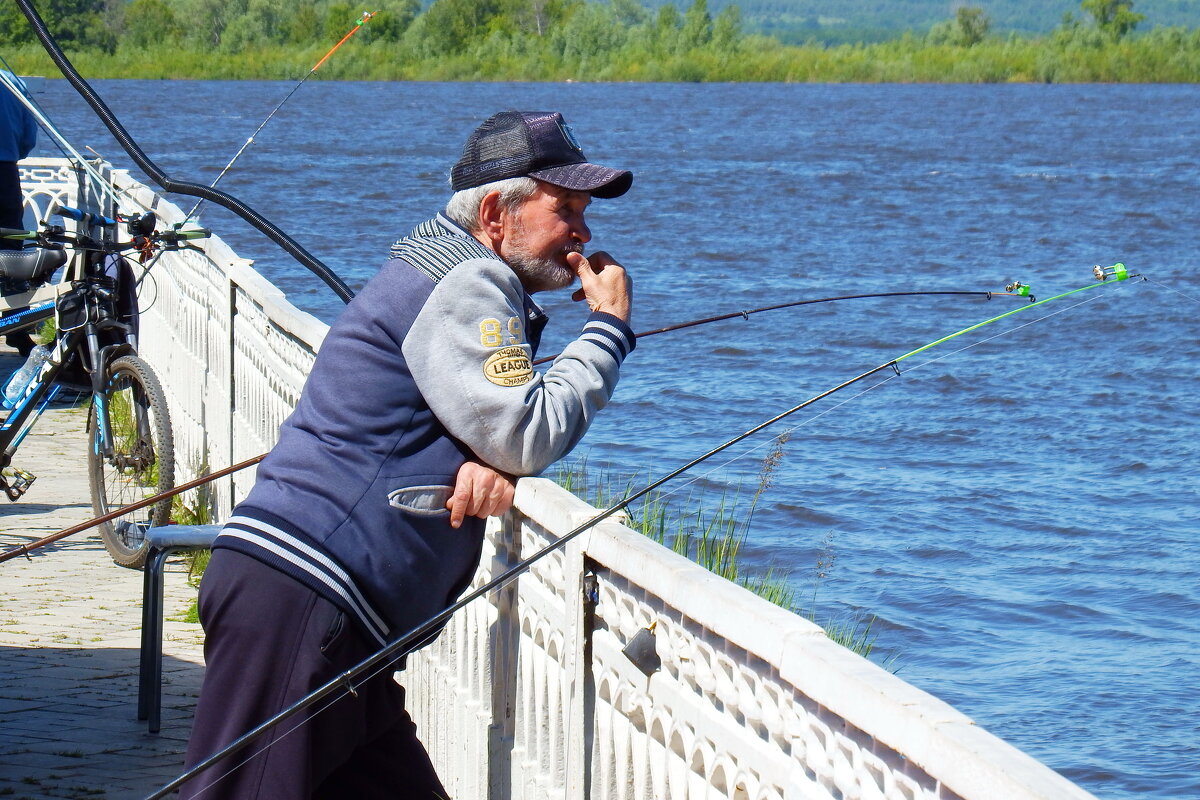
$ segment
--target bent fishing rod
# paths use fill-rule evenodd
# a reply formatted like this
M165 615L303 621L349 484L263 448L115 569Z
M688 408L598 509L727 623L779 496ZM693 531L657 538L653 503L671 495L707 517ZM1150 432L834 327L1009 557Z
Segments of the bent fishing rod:
M945 295L994 297L993 296L1027 297L1031 302L1037 302L1024 284L1016 283L1007 286L1005 292L979 291L913 291L860 294L829 297L797 301L748 310L738 311L676 324L636 334L637 338L669 332L739 317L748 319L749 315L763 312L813 304L855 299ZM254 458L204 477L185 485L134 503L25 545L0 553L0 563L21 555L28 555L31 551L155 503L258 463L266 457L265 453ZM536 359L531 365L539 365L553 360L557 355Z
M727 313L675 324L634 334L636 339L736 318L748 319L749 315L807 305L857 299L899 297L940 296L956 296L983 297L989 300L993 297L998 296L1026 298L1035 303L1036 299L1029 291L1029 287L1025 284L1015 282L1008 285L1004 292L986 291L915 291L889 292L843 295L795 301L758 308ZM535 366L550 362L562 354L560 353L533 360L530 365Z
M24 554L28 559L28 554L34 550L75 534L170 498L187 491L191 490L259 463L265 458L266 453L195 479L166 491L113 510L105 514L30 543L16 547L0 553L0 564Z
M273 223L239 199L221 190L197 183L174 180L146 155L140 146L126 130L104 101L80 75L58 45L30 0L15 0L44 48L66 78L97 115L137 166L165 191L209 200L231 211L272 240L329 286L347 304L355 294L335 272Z
M437 633L454 614L476 600L516 579L535 564L603 521L669 481L766 428L835 393L888 369L900 373L899 364L907 359L971 332L1014 315L1069 296L1136 277L1128 272L1123 263L1108 267L1095 266L1094 273L1100 282L1091 284L1030 303L949 334L912 350L830 388L751 428L654 481L564 534L558 539L461 598L449 607L402 635L351 668L341 673L296 702L206 758L146 799L159 800L212 766L246 747L265 732L336 692L343 691L332 703L346 694L356 694L355 681L371 670L364 681L384 670L420 646Z

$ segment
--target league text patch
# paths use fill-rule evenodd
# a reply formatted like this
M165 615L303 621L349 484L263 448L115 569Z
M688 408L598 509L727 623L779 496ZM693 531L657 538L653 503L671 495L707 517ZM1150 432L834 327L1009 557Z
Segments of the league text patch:
M532 366L529 356L524 348L519 346L507 346L494 353L484 362L483 369L485 377L491 382L501 386L518 386L529 382L533 376Z

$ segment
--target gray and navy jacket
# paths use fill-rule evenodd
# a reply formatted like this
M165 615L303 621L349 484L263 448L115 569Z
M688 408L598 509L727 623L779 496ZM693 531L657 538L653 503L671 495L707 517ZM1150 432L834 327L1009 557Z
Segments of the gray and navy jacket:
M468 585L480 558L484 521L469 517L458 530L451 528L445 506L461 463L471 458L517 476L534 475L569 452L615 389L620 365L636 342L623 321L605 313L591 313L581 333L542 375L530 366L546 319L507 264L449 219L439 214L393 246L390 259L345 309L325 338L294 413L282 425L277 445L259 466L255 486L229 519L214 546L242 552L290 575L340 607L381 643L406 633L451 604Z

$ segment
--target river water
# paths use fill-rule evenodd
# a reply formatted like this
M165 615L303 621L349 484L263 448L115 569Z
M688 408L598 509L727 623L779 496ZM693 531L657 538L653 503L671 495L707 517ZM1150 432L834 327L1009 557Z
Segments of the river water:
M772 431L793 431L755 513L746 552L750 566L783 574L820 618L874 615L878 657L891 657L900 677L943 698L991 730L1103 798L1200 797L1200 589L1197 585L1200 472L1200 200L1200 89L1189 86L966 86L311 83L296 93L221 185L279 224L355 286L371 276L392 240L435 211L447 194L446 175L471 127L496 109L562 109L591 158L635 170L634 190L619 201L596 201L590 213L595 247L612 251L636 276L635 330L807 297L906 290L998 290L1019 279L1042 298L1091 283L1091 266L1121 261L1152 279L1105 287L1037 308L906 360L898 378L889 372L802 411ZM1016 307L1014 299L927 298L849 301L764 314L643 340L625 370L614 402L580 446L590 470L655 477L812 395L939 337ZM291 84L101 81L96 87L142 145L174 178L209 182ZM258 234L221 209L204 209L202 218L305 309L331 321L341 305L330 291ZM764 435L715 460L672 497L752 496L772 440ZM36 96L76 147L91 146L121 166L131 165L64 81L34 80ZM577 330L583 313L565 297L545 297L553 321L545 352L553 352Z

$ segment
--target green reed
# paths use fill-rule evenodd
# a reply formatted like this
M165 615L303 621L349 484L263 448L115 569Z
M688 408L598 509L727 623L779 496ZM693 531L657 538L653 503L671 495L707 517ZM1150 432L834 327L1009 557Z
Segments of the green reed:
M862 613L818 619L817 599L821 583L829 576L836 561L832 531L825 535L818 557L813 592L806 606L799 605L797 593L787 574L781 574L774 565L757 572L746 569L741 556L759 500L772 484L773 476L783 458L788 437L786 433L777 438L761 466L756 489L744 503L739 489L721 492L716 498L691 493L682 500L668 503L664 492L652 492L625 509L629 527L712 572L750 591L761 598L820 624L830 639L866 658L873 653L878 634L874 632L875 616ZM598 508L608 508L634 493L640 480L637 475L626 477L589 469L586 459L559 465L551 477L564 488ZM893 670L893 657L888 657L881 665Z

